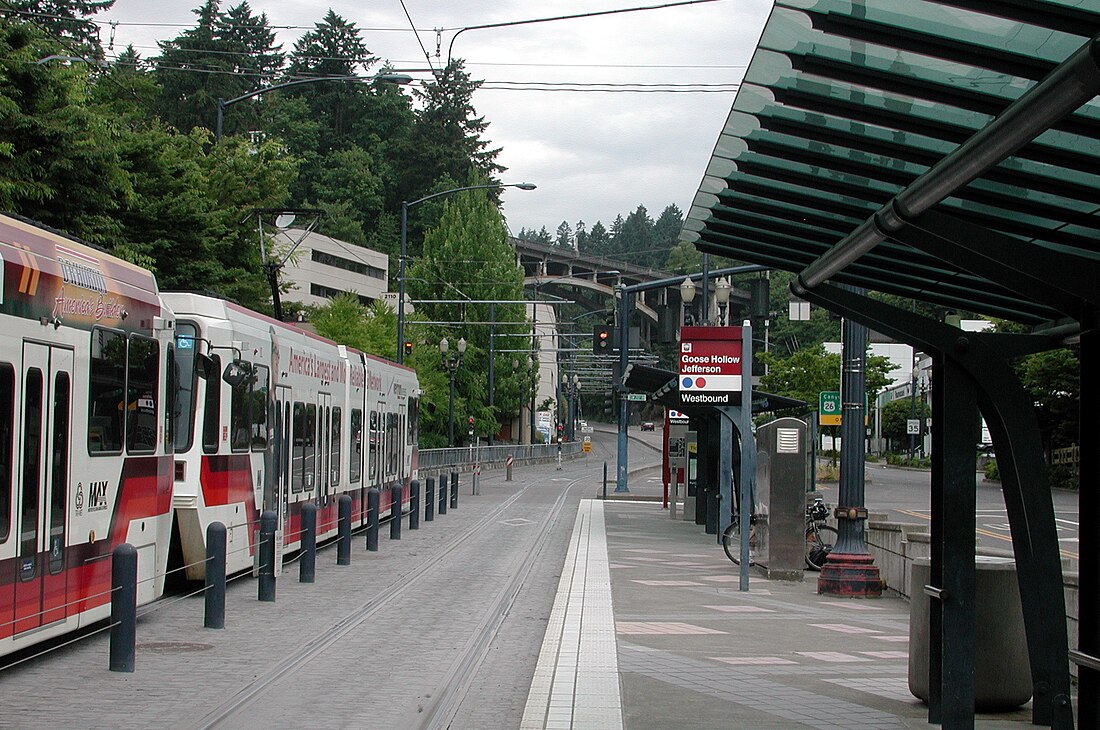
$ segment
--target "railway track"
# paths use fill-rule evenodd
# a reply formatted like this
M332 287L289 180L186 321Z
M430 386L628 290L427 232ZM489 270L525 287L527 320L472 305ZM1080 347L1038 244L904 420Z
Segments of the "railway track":
M370 597L331 622L265 671L244 684L230 697L208 711L194 728L240 727L242 721L255 722L254 706L280 694L280 688L296 683L298 675L308 675L311 661L351 635L385 632L390 624L384 617L398 615L414 620L423 602L416 599L416 593L432 592L438 581L446 581L448 573L485 557L478 554L494 529L513 515L530 514L524 507L536 494L543 498L548 487L559 490L551 505L543 511L535 529L527 532L512 550L502 572L497 564L491 583L491 591L484 592L476 617L467 617L461 647L449 655L445 670L424 671L431 676L432 687L419 693L420 700L401 726L428 728L448 728L466 698L471 683L492 648L493 643L539 560L548 557L545 552L550 534L561 523L562 514L578 484L591 482L591 474L580 477L566 476L569 472L549 472L530 481L458 533L433 546L430 552L396 580L383 587ZM425 632L434 630L425 620Z

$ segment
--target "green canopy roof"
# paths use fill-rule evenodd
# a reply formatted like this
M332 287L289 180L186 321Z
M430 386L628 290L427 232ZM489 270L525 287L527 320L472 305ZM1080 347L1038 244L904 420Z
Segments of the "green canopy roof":
M710 253L799 273L806 288L827 280L1034 325L1078 317L1081 301L1091 299L1100 257L1100 77L1097 70L1100 0L872 0L777 0L685 222L682 238ZM932 244L918 246L900 231L908 226L947 240L983 239L979 253L944 254ZM1067 283L1051 284L1047 266L1065 273Z

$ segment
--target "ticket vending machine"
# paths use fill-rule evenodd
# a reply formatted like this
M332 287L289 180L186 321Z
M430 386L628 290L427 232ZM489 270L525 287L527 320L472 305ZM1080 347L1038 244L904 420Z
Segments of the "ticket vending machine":
M672 503L671 499L674 492L682 501L688 472L687 453L688 447L687 438L689 419L686 414L672 410L665 410L664 427L662 475L664 490L664 508L676 511L680 505Z
M801 580L805 562L805 522L806 494L809 490L807 465L811 457L808 428L806 422L793 418L781 418L759 427L756 432L756 499L757 561L771 578Z

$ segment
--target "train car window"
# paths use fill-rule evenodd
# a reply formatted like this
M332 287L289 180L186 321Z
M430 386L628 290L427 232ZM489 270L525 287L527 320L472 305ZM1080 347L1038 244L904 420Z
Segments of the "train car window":
M179 375L174 345L168 343L166 358L166 381L164 417L164 449L166 454L173 454L175 438L174 434L179 386Z
M266 366L254 365L252 400L251 446L253 451L263 451L267 444L269 381L269 370Z
M317 417L317 406L311 403L306 405L306 422L303 437L305 441L304 460L305 467L304 472L306 481L305 485L307 489L312 489L316 483L317 460L316 451L316 437L318 432Z
M9 539L12 508L13 445L14 427L14 400L15 382L13 366L7 363L0 363L0 544Z
M389 412L386 416L386 433L387 455L386 472L388 476L397 473L397 422L396 415Z
M33 579L37 574L37 555L39 528L39 482L41 470L42 440L41 423L43 403L43 375L40 369L32 368L27 371L24 390L23 458L22 491L20 522L20 555L19 580L26 581Z
M341 446L342 426L341 422L342 416L342 409L335 406L332 410L331 439L330 441L331 449L331 482L334 487L340 484L340 470L342 451Z
M71 386L68 373L61 372L56 374L54 386L52 451L51 456L52 470L50 492L48 567L50 574L55 575L64 569L64 560L66 501L66 491L69 467L70 397Z
M300 402L295 402L293 406L293 443L294 449L292 467L291 483L293 492L301 492L304 487L306 451L306 442L310 437L306 429L305 410L304 405Z
M157 410L160 358L160 346L158 341L132 334L129 341L127 374L126 425L127 451L135 453L150 453L155 450L157 438L156 434L158 425Z
M362 451L362 409L352 409L350 421L350 447L351 451L349 465L349 481L354 484L359 483L361 479L362 460L363 456Z
M419 403L419 398L410 398L408 402L407 425L408 445L416 445L418 441L419 417L418 419Z
M122 333L94 327L91 334L91 354L89 376L88 450L91 455L121 453L123 444L124 390L126 373L127 339Z
M378 477L378 447L380 435L379 424L379 414L375 411L371 411L369 417L368 452L368 479L373 486L381 481Z
M252 401L251 403L252 386L255 375L250 363L242 362L242 367L250 374L243 381L231 388L230 421L230 444L231 450L236 452L248 450L250 445L250 429L252 417L251 413Z
M174 399L171 403L175 452L182 453L189 451L193 441L196 406L196 394L198 378L196 363L198 336L197 325L187 322L177 322L175 344L175 373L176 385L169 392L174 394Z
M211 454L218 452L219 445L221 380L217 377L209 377L205 381L204 415L202 433L202 444L204 453ZM212 369L214 373L221 373L221 359L219 355L211 355Z

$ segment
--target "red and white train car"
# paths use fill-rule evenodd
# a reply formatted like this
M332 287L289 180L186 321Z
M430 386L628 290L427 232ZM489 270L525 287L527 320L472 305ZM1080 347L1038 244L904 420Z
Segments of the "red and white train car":
M173 372L173 318L160 301L153 274L76 241L12 217L0 217L0 653L9 653L109 616L112 549L125 541L138 548L138 603L150 602L163 591L172 513L172 465L168 373Z
M176 358L181 374L175 430L174 505L178 529L177 540L188 579L203 578L206 530L212 521L221 521L227 528L227 572L237 572L252 567L260 511L275 510L281 543L280 555L300 547L301 507L307 500L318 504L318 539L336 535L339 494L351 494L353 526L366 523L366 489L379 486L383 513L390 508L389 486L400 482L406 490L416 471L417 415L419 392L415 371L336 344L308 332L222 300L196 294L164 293L161 297L176 315Z

